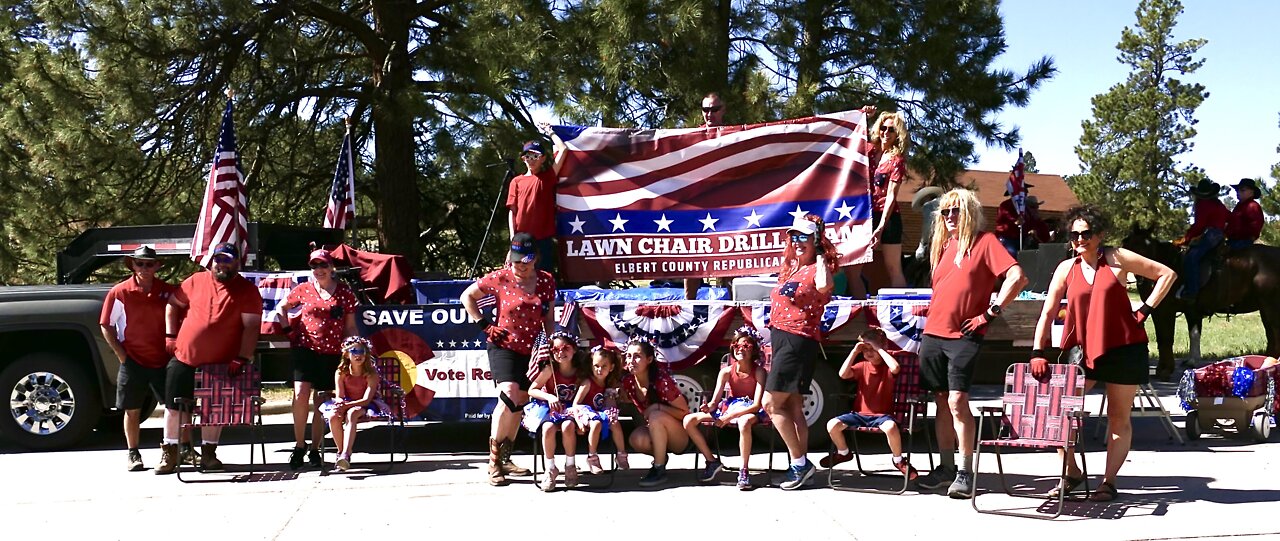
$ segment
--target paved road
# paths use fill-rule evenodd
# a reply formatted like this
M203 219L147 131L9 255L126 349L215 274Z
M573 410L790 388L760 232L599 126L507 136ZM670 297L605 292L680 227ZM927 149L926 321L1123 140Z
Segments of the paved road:
M5 472L0 505L5 518L2 539L31 539L77 533L86 539L134 539L188 532L184 537L199 539L376 539L394 537L430 538L434 535L516 539L571 527L583 531L567 535L608 539L859 539L1011 537L1024 532L1050 539L1182 539L1239 536L1280 539L1280 459L1280 436L1265 445L1211 436L1189 445L1172 444L1156 419L1135 419L1136 443L1121 476L1122 499L1108 504L1068 503L1066 516L1052 522L976 514L968 502L913 490L900 497L839 492L820 487L787 493L770 487L739 493L727 471L713 487L695 484L691 454L673 458L671 484L646 491L635 486L649 460L634 454L635 471L620 473L613 487L541 494L526 479L500 489L484 484L483 427L434 425L410 428L410 462L380 476L357 470L327 477L314 470L288 471L289 427L286 415L270 415L266 421L270 466L247 483L181 484L174 477L124 471L124 454L119 435L101 435L80 450L31 454L0 443L0 472ZM1053 486L1058 465L1051 453L1018 453L1004 461L1012 482L1044 491ZM1016 506L1047 512L1044 501L991 494L977 500L984 506ZM249 447L232 443L219 450L227 463L247 463ZM1087 455L1096 478L1103 466L1102 444L1091 439ZM867 438L874 465L888 465L881 439ZM159 441L158 419L145 423L145 441ZM153 446L142 453L149 467L157 462L159 452ZM1176 399L1165 395L1161 401L1175 410L1175 421L1182 425ZM981 488L996 489L995 476L983 476ZM1087 407L1097 412L1101 396L1093 394ZM383 435L370 430L362 435L366 444ZM982 472L994 472L994 461L983 458ZM753 465L763 466L767 452L753 456Z

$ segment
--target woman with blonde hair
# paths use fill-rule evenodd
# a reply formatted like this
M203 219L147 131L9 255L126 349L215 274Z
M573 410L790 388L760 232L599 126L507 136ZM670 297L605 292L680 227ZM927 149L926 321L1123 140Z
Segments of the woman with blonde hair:
M954 189L941 196L938 214L934 221L930 255L932 270L932 295L919 353L921 365L921 388L934 393L938 413L935 424L941 458L941 465L916 482L923 488L932 489L949 482L948 495L954 498L970 498L973 492L972 459L974 443L974 422L968 399L979 353L988 324L996 319L1027 282L1023 272L993 233L982 231L983 221L980 202L973 192L963 189ZM993 303L992 296L996 283L1003 275L1004 281ZM963 460L957 468L954 455L958 444Z
M872 196L872 216L873 232L870 247L880 249L882 259L891 287L906 287L906 281L902 266L902 243L903 225L897 202L898 190L907 178L906 155L909 144L909 135L906 118L899 112L887 112L880 115L868 133L871 149L869 153L871 176L869 188ZM861 276L861 265L846 267L847 288L855 298L864 298L866 293ZM875 107L868 106L863 108L869 119L875 112Z

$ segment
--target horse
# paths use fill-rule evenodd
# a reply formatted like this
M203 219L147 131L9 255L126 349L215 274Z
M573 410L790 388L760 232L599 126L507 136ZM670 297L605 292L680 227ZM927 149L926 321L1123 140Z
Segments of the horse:
M1201 323L1204 317L1216 314L1237 314L1260 312L1267 340L1266 356L1280 356L1280 248L1256 244L1244 248L1229 250L1222 247L1206 256L1206 260L1222 255L1222 262L1208 275L1209 280L1193 300L1178 299L1176 294L1183 282L1181 275L1162 302L1150 314L1156 332L1159 355L1156 378L1167 381L1174 373L1173 343L1175 318L1180 311L1186 316L1190 345L1191 363L1197 363L1200 358ZM1183 256L1181 250L1169 242L1156 239L1151 229L1135 226L1121 244L1124 248L1166 265L1181 274L1183 267ZM1138 290L1145 298L1155 286L1152 280L1138 279Z

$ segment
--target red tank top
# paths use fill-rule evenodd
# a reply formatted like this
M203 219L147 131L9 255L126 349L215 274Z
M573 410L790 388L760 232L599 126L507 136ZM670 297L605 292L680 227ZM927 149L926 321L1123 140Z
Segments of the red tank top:
M585 405L592 407L596 412L602 412L605 408L605 393L606 389L601 385L597 384L594 380L588 380L588 387Z
M368 381L364 375L344 374L342 380L342 399L350 401L359 400L363 398L365 393L368 388Z
M544 390L549 393L556 395L561 404L568 405L572 404L577 392L577 380L576 375L562 375L553 363L551 367L552 371L552 378L547 384Z
M1063 349L1083 344L1085 364L1090 368L1094 368L1094 360L1113 349L1123 346L1148 342L1148 338L1143 327L1136 322L1126 289L1106 262L1105 252L1100 257L1093 284L1086 281L1081 268L1081 259L1077 257L1066 280L1066 297L1067 305L1063 336Z
M738 361L734 360L733 363L734 368L729 373L727 384L729 392L729 398L754 398L757 384L757 380L754 369L745 375L740 373L737 368Z

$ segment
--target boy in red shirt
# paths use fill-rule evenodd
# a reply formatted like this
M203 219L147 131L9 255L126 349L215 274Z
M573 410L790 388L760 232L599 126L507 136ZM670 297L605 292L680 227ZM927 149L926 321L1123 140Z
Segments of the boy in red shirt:
M546 154L542 143L535 141L526 142L522 147L521 158L527 169L525 174L514 177L509 185L506 205L509 210L508 222L510 234L514 236L518 232L528 233L533 236L538 255L537 270L552 272L556 262L555 243L556 185L558 181L557 175L564 153L557 137L556 156L552 157Z
M898 362L883 348L887 343L887 337L882 329L873 327L862 333L857 344L841 366L839 374L842 379L854 380L858 386L852 411L831 419L826 427L836 450L820 461L821 467L830 468L853 459L843 432L848 428L877 428L885 434L890 448L894 467L912 479L917 477L917 472L902 456L901 434L891 413L893 409L893 393L896 377L900 369Z

